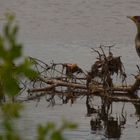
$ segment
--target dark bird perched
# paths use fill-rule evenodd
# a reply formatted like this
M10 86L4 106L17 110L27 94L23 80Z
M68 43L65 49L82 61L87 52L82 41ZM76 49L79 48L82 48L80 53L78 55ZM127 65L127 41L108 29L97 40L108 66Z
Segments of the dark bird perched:
M140 16L128 16L128 18L132 20L132 22L133 20L136 25L137 29L137 34L135 40L135 47L138 55L140 58Z

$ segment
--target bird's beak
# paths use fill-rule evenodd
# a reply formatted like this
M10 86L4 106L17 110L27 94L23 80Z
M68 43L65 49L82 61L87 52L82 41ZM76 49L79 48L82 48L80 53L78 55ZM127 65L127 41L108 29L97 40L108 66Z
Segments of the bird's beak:
M128 16L126 17L130 19L135 22L136 22L136 18L135 20L134 16Z

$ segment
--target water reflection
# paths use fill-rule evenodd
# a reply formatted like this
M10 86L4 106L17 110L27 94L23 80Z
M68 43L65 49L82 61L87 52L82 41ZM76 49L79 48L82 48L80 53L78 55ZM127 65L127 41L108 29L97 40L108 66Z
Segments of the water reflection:
M125 127L123 126L126 124L127 116L126 118L126 113L123 113L123 109L122 107L122 111L121 115L118 115L116 114L115 118L114 115L112 112L112 105L113 104L109 103L103 99L102 103L101 104L100 109L99 107L96 111L96 114L95 112L91 112L87 111L88 113L92 113L90 114L87 114L92 116L91 117L90 124L91 130L93 133L97 131L103 131L104 129L104 134L106 138L112 138L119 139L121 137L122 131ZM89 97L87 97L87 101L85 102L88 102L89 101ZM88 107L87 105L87 109L88 111ZM90 115L92 114L94 115Z
M112 102L108 102L107 100L102 98L100 106L96 109L92 106L92 98L89 96L87 96L86 103L87 111L87 115L91 117L90 124L91 132L93 135L98 132L103 132L104 134L105 139L112 139L116 140L121 139L122 134L124 129L127 129L127 126L124 125L126 125L128 120L129 120L127 116L129 115L125 112L124 111L124 104L120 109L121 113L116 114L112 113L115 112L113 107L112 106L113 103ZM133 104L134 107L136 111L136 115L138 116L138 120L135 121L135 127L138 128L138 125L140 121L140 105L136 104Z

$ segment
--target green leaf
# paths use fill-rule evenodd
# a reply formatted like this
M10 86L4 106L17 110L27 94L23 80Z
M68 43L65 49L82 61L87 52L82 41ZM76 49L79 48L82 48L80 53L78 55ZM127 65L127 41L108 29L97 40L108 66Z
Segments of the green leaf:
M54 131L51 136L51 140L64 140L64 139L60 131Z
M5 129L8 131L13 131L13 128L11 124L10 120L7 120L7 118L4 122ZM6 110L7 112L7 107Z
M25 76L29 78L34 78L38 76L38 73L31 69L26 69L24 72Z
M77 124L73 123L69 123L68 126L69 129L76 129L77 128Z
M0 140L4 140L4 139L2 135L0 135Z
M13 21L15 17L13 13L10 12L6 12L5 15L7 19L8 22L12 22Z
M15 60L13 59L19 58L22 54L22 45L20 44L18 45L13 46L9 52L10 59Z
M38 128L38 136L37 140L45 140L45 139L47 132L47 127L45 126L39 125Z
M47 129L55 129L56 125L52 122L48 122L47 125Z
M25 59L24 63L17 68L17 72L20 73L24 74L26 77L30 78L34 78L38 76L38 73L31 68L32 63L27 59Z
M5 117L8 118L17 118L21 115L20 114L19 112L21 111L22 108L23 110L23 105L18 103L6 103L8 104L3 104L1 107L1 108L3 112Z
M13 78L10 74L6 74L8 75L5 75L5 79L2 80L4 81L3 84L5 93L6 93L10 96L14 96L18 94L20 90L17 80Z
M4 27L4 32L3 30L5 37L9 38L9 34L11 34L9 32L10 28L10 24L8 23L6 23Z
M69 122L64 119L63 120L63 124L62 129L67 129L65 128L72 129L76 129L77 128L77 124L73 123L74 122Z
M12 35L15 36L17 35L19 29L18 26L14 26L12 31Z

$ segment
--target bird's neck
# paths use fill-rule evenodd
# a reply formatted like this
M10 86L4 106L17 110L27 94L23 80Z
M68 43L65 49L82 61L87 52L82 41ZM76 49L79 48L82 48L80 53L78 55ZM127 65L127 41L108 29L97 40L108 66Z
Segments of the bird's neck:
M136 36L136 40L139 41L140 41L140 32L138 32Z
M137 25L137 35L140 36L140 25Z
M136 37L139 42L140 40L140 24L136 24L137 26L137 33Z
M135 41L135 46L138 54L140 57L140 34L139 32L136 36Z

